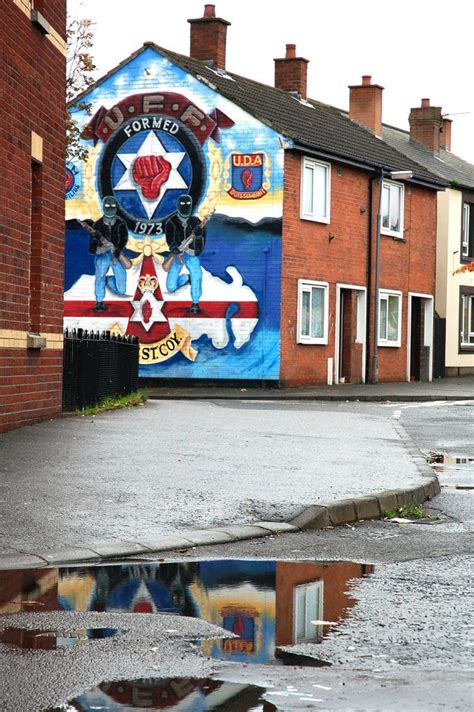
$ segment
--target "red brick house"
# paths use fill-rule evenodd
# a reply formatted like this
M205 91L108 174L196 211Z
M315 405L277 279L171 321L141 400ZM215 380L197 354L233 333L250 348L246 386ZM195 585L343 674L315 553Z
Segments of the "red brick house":
M0 60L0 87L2 98L2 110L0 114L0 153L2 157L0 194L0 431L56 415L61 411L62 387L62 317L64 214L65 81L66 37L66 0L3 0L0 6L0 34L3 50Z
M97 168L73 167L85 187L67 204L67 234L71 248L66 251L66 326L97 329L101 327L138 335L142 344L141 376L145 378L225 379L293 386L341 382L423 380L432 378L437 194L448 182L387 143L382 136L382 88L365 75L360 85L350 87L349 113L306 97L308 60L297 56L295 45L287 45L285 57L276 59L274 88L233 73L226 69L225 46L229 22L215 15L214 5L205 5L204 17L191 20L190 58L148 42L90 88L84 97L95 111L93 118L83 116L83 137ZM145 161L159 160L175 183L192 192L199 217L213 207L202 264L206 269L201 314L190 314L191 297L185 275L178 289L163 274L167 245L164 235L171 208L164 207L168 183L155 197L141 172ZM126 291L132 299L107 290L105 311L94 313L92 269L85 256L79 270L81 244L85 244L77 221L100 216L101 199L112 190L129 229L128 254L134 266L128 273ZM173 168L203 131L200 153L190 149L192 167L199 167L199 187L191 171L175 176ZM225 271L247 290L245 297L236 289L226 297L227 286L209 281ZM188 136L174 150L166 131ZM195 102L181 114L182 102ZM193 354L185 353L184 345L193 345Z

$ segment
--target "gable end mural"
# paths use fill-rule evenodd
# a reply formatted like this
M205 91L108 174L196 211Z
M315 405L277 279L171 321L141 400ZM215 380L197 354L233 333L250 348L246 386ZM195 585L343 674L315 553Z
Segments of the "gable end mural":
M66 165L66 208L65 327L134 335L140 339L140 377L223 379L279 379L280 358L280 296L283 157L278 134L148 47L92 89L83 99L92 106L92 114L77 112L89 160Z

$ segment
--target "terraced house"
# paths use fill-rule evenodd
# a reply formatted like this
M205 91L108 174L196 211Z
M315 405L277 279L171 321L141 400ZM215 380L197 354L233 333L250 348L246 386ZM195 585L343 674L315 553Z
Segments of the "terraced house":
M58 414L61 410L62 384L62 349L64 222L65 71L66 53L66 0L3 0L0 4L0 38L2 45L0 60L0 91L2 98L0 129L1 178L0 185L0 431Z
M435 323L436 349L439 354L437 375L465 375L474 373L474 272L472 268L474 260L474 166L451 152L452 119L442 114L442 107L432 107L429 99L422 99L421 106L411 110L409 117L410 131L406 132L392 127L384 127L383 139L397 150L443 179L449 181L447 189L438 193L437 250L436 274Z
M216 16L214 5L206 5L203 17L190 20L190 58L148 42L88 89L81 98L92 106L92 116L77 114L89 161L68 166L65 325L138 335L141 343L140 374L143 378L265 382L286 386L323 383L428 379L432 378L436 249L437 195L449 182L382 138L382 88L367 76L349 90L349 113L307 97L308 60L298 56L294 45L287 45L285 56L275 60L275 86L268 86L231 72L226 66L226 35L230 22ZM83 221L100 220L106 198L111 196L128 235L126 246L115 250L125 258L105 275L98 274Z

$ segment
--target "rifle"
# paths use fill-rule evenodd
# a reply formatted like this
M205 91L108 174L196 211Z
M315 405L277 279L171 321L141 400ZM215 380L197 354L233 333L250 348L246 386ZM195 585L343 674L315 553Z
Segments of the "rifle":
M78 220L79 224L84 228L90 233L99 236L100 242L103 248L99 254L109 251L113 252L115 250L115 246L99 231L84 221ZM130 269L132 263L129 258L124 255L120 253L118 258L125 269ZM112 261L115 265L118 259L114 257Z
M183 240L179 246L180 253L179 255L171 254L163 261L162 266L165 272L169 272L169 271L175 259L177 256L182 265L184 262L182 255L184 251L194 240L196 236L194 230L193 230L189 236ZM212 214L212 213L204 217L197 227L203 228L209 220Z

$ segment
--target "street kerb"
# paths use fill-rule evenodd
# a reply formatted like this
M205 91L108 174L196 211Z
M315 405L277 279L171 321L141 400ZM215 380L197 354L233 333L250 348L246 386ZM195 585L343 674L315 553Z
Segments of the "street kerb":
M328 528L365 520L382 518L385 511L390 511L412 504L421 504L437 495L441 490L438 478L422 457L419 449L398 420L393 425L424 481L402 489L387 490L361 497L350 498L314 504L305 508L295 517L288 522L257 521L247 524L236 523L204 530L187 531L172 535L158 536L144 540L117 542L105 542L53 549L0 554L0 569L37 568L71 564L106 562L115 559L174 550L178 547L185 549L233 542L295 532Z

